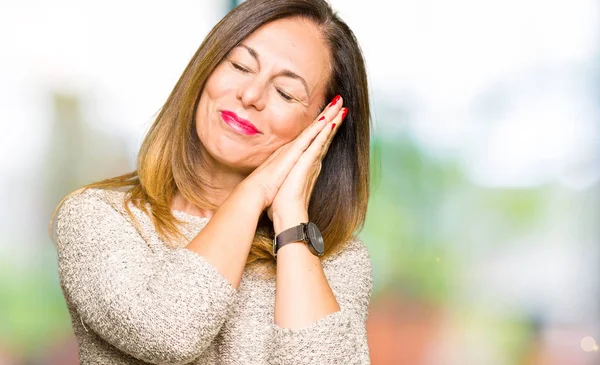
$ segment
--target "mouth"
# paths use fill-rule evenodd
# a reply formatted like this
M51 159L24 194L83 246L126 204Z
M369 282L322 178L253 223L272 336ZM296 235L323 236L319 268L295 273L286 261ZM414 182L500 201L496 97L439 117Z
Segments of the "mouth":
M241 118L235 113L231 111L225 110L221 110L220 112L222 120L230 127L235 131L241 134L248 135L253 135L261 133L251 122L245 119Z

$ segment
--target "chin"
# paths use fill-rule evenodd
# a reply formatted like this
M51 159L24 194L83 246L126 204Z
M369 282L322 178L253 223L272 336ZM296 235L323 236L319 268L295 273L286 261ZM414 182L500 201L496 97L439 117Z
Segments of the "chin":
M212 159L216 161L223 168L238 171L241 173L248 174L258 166L248 162L253 161L252 156L248 155L249 147L230 140L226 141L221 140L222 143L207 149L207 151L210 155Z

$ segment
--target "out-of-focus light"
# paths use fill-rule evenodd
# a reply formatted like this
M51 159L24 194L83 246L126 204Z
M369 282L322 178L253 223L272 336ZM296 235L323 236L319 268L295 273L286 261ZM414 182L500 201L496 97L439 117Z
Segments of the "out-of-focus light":
M600 349L599 348L594 338L587 336L588 337L584 337L581 341L581 348L586 352L596 352Z
M438 262L440 262L440 258L438 257L436 257L436 262L440 263Z

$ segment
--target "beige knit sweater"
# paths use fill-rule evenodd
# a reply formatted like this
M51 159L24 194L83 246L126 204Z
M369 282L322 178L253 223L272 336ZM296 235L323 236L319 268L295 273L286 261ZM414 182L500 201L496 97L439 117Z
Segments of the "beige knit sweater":
M55 220L55 242L58 254L58 270L61 288L67 303L78 344L80 364L370 364L365 325L372 288L372 269L368 250L359 239L353 240L338 254L322 261L324 271L341 309L301 329L293 330L279 327L273 323L276 279L265 279L254 271L246 270L237 290L218 271L201 256L184 248L187 242L183 242L175 249L169 248L159 239L149 218L141 210L129 205L142 227L142 234L138 233L123 207L123 191L89 189L81 194L71 196L61 205ZM209 219L193 216L174 210L174 215L185 221L184 232L189 243L206 224Z

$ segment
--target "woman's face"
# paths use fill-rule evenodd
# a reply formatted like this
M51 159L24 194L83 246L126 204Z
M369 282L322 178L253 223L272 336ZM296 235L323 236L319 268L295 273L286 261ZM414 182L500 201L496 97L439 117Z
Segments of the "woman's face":
M309 125L320 112L319 108L324 101L325 88L329 77L330 54L318 28L311 21L296 18L276 20L261 27L251 34L227 55L208 78L200 98L195 118L197 134L206 152L218 163L248 175L279 147L297 137L303 129ZM238 125L239 118L253 124L254 129Z

